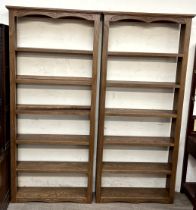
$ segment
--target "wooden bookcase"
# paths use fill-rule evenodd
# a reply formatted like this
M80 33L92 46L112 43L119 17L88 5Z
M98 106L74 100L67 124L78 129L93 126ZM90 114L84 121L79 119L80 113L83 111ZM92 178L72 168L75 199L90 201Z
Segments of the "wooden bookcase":
M136 13L104 13L104 19L103 34L102 57L101 86L99 120L99 125L97 155L96 199L97 202L149 202L172 203L174 198L178 152L182 113L183 99L186 73L188 54L191 25L191 20L193 16L179 15L148 14ZM155 22L158 23L175 23L180 25L179 51L175 53L165 52L126 52L108 51L108 45L110 38L109 33L111 25L121 21L140 22L150 24ZM176 73L176 80L174 83L168 82L154 82L107 80L107 73L108 62L109 58L116 59L120 58L171 58L176 59L177 66ZM174 91L173 110L132 109L118 108L106 108L106 94L109 88L123 88L127 90L133 88L145 88L146 90L151 89L159 89L161 90L170 89ZM122 117L140 117L147 118L151 117L156 118L171 119L171 127L170 136L111 136L105 135L105 127L106 117L115 117L115 119ZM124 146L128 149L135 146L140 147L154 147L155 150L158 147L168 148L168 162L164 163L142 162L107 162L103 160L103 153L106 146L118 148ZM166 183L164 188L129 187L106 187L102 186L102 179L105 174L113 175L120 174L122 175L120 176L137 174L159 176L165 175Z
M87 13L54 9L25 8L8 6L9 12L10 38L10 55L11 109L11 170L11 196L12 202L40 201L45 202L62 202L66 201L73 202L83 202L88 203L92 201L93 162L95 127L96 94L97 88L97 65L98 51L99 35L100 15L96 13ZM43 48L21 47L17 46L17 19L25 17L32 17L58 19L67 19L76 20L80 19L92 25L94 33L92 40L93 50L53 49ZM58 77L50 76L20 75L17 74L17 57L18 53L27 53L56 55L71 56L78 56L82 58L90 58L92 62L92 77ZM17 104L17 86L22 84L29 85L48 85L53 87L59 85L63 87L68 86L74 87L76 86L87 87L91 92L91 102L90 106L70 105L53 105ZM88 118L90 129L89 135L76 135L46 134L19 134L17 128L17 119L19 115L34 115L38 117L41 115L53 117L64 116L75 116ZM65 147L67 146L88 147L88 162L67 162L23 161L18 161L18 145L44 145ZM87 187L22 187L18 186L18 173L27 173L31 174L42 173L51 174L60 173L82 175L87 176ZM60 34L60 31L55 32Z
M1 179L0 190L0 209L4 210L7 209L9 203L10 197L10 128L9 123L10 125L9 117L10 119L9 112L9 104L10 106L9 99L10 99L9 94L9 27L6 25L0 24L0 175Z
M189 155L191 155L195 160L196 156L196 140L195 121L194 108L195 104L195 100L196 80L196 55L195 53L194 65L193 69L192 80L189 105L188 119L186 135L185 149L184 156L183 166L182 175L181 192L185 193L188 196L192 203L194 207L194 210L196 209L196 182L189 182L186 180L187 176L187 174Z

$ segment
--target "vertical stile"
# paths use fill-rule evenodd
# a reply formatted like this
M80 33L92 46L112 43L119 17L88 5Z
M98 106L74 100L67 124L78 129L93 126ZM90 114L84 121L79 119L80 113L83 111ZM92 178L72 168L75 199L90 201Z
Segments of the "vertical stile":
M184 94L187 64L188 59L189 43L190 39L191 27L192 19L190 18L186 18L186 23L181 25L180 36L179 49L179 53L183 53L184 56L180 59L178 59L177 68L177 74L176 79L180 84L180 89L175 91L174 102L174 107L177 111L177 118L175 122L172 122L171 131L171 136L174 137L174 147L172 150L170 147L169 156L169 161L172 162L172 172L171 177L167 177L167 187L169 190L170 201L172 202L174 198L175 189L176 175L178 157L179 147L180 133L181 127L182 113Z
M17 44L16 39L16 18L15 13L14 11L10 11L9 16L9 36L10 42L9 40L10 46L10 95L10 116L11 140L11 169L12 167L11 174L11 194L12 202L16 202L17 182L16 166L17 160L17 155L16 136L16 128L17 130L16 121L16 84L15 80L16 76L16 57L15 48Z
M98 135L97 154L97 159L96 178L96 201L99 202L100 202L101 196L101 189L102 169L103 148L104 142L104 131L105 111L105 106L106 88L107 68L107 62L108 46L109 26L109 22L110 16L105 15L104 17L103 30L103 36L102 51L102 55L101 74L100 80L101 82L100 89L100 94L99 113L99 120L98 124L99 130Z
M100 22L100 15L94 15L94 32L93 49L93 53L92 72L92 80L91 99L91 103L90 122L90 130L89 149L89 160L88 179L88 183L87 198L87 202L91 202L92 200L93 180L93 168L94 150L95 130L96 122L95 124L96 116L96 107L97 79L98 58L98 56L99 38Z

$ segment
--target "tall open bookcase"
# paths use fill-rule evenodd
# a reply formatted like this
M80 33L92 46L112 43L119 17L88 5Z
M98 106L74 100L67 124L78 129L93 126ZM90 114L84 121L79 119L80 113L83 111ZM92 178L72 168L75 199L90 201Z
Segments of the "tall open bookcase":
M50 202L61 202L65 201L74 202L92 202L92 196L93 166L95 127L96 93L97 85L97 63L98 51L99 33L100 15L95 13L86 13L62 10L13 7L8 6L9 12L10 36L10 71L11 75L10 79L11 85L11 162L12 169L11 176L11 197L13 202L35 201ZM42 39L44 47L38 47L35 43L35 47L23 46L18 46L18 40L23 44L22 38L17 37L18 33L18 22L24 18L39 18L38 25L46 17L45 26L49 22L54 20L52 27L59 25L63 27L62 21L76 21L81 20L83 24L90 24L92 31L91 43L92 49L88 50L78 49L65 49L63 43L63 37L61 37L63 45L59 45L59 49L53 47L49 48L47 45L55 43L55 35L61 35L62 31L57 30L49 37L52 41L48 44L44 42L47 37L44 38L41 33L29 40L31 44L35 39ZM23 74L18 74L18 59L21 54L26 58L30 55L34 55L39 57L48 55L51 59L54 58L58 60L58 56L65 58L70 56L79 59L91 59L91 77L62 76L34 75L28 75L28 66ZM67 87L71 90L78 86L80 91L80 89L87 88L90 92L90 105L74 104L58 104L58 98L53 98L52 104L38 104L31 104L28 99L25 104L19 93L21 85L25 85L27 89L37 85L43 89L48 87L63 90ZM28 118L35 117L37 126L39 127L39 119L47 117L52 118L59 119L59 124L67 115L71 119L75 117L88 120L89 124L89 135L81 135L70 133L54 133L43 133L47 125L46 120L40 129L44 130L40 133L19 133L20 115ZM24 161L18 160L18 147L23 146L36 146L36 149L43 145L47 147L75 147L79 148L84 147L88 149L88 161L66 161ZM27 174L31 175L43 173L49 176L59 173L77 176L82 175L87 178L87 187L73 187L71 186L65 187L61 185L56 187L40 186L19 186L18 183L19 174ZM75 36L79 38L80 34L74 34L71 38L73 44ZM47 34L47 29L44 27L42 32ZM51 64L50 70L53 71L54 65Z
M99 124L97 156L96 202L152 202L169 203L173 202L175 189L176 173L181 122L184 90L186 74L187 63L192 16L164 15L160 14L122 13L105 13L104 17L102 55L101 88L100 101ZM147 25L146 28L154 23L167 24L175 23L179 25L179 46L177 52L161 52L157 51L151 52L147 51L143 52L139 51L122 51L118 50L114 51L110 50L111 44L110 30L112 26L116 24L115 30L117 31L120 21L123 25L123 21L136 24L141 22ZM174 82L144 81L140 80L136 81L126 79L122 80L118 79L114 80L108 79L108 71L109 61L113 60L137 58L150 59L154 58L161 59L170 58L176 60L176 77ZM162 91L169 90L173 90L173 109L146 109L111 107L107 107L108 92L110 88L123 91L130 91L135 88L140 89L144 89L147 93L151 88ZM142 136L143 133L137 136L128 136L124 135L120 136L106 134L106 129L111 123L106 124L107 120L112 118L118 123L119 119L126 118L127 124L133 117L142 118L149 118L153 120L158 119L170 120L171 125L170 130L170 136ZM125 162L119 161L104 161L105 148L110 147L121 148L123 145L126 150L134 151L134 147L148 147L156 149L161 147L168 149L168 162L158 162L155 160L148 162L144 159L140 162L130 161L125 160ZM157 187L135 187L121 186L115 187L113 183L109 186L102 186L104 176L115 176L120 174L121 178L133 175L139 175L147 176L151 175L156 177L165 176L165 186L161 188ZM118 42L126 40L126 35L124 35ZM128 129L133 131L134 125L132 124ZM134 45L135 43L130 42L123 45ZM123 70L119 66L119 71L123 74ZM156 127L151 127L150 130L156 130ZM119 126L116 130L123 128ZM142 61L138 60L138 65ZM130 105L133 102L129 100ZM127 67L131 71L131 67Z
M187 125L186 132L185 147L183 164L182 173L181 192L186 194L192 203L194 208L192 209L195 210L196 208L196 182L188 180L188 175L190 156L192 156L195 162L196 156L196 141L195 134L196 136L195 125L195 119L196 119L194 111L195 111L195 100L196 80L196 53L195 53L193 70L192 77L191 90L189 100L188 120Z
M55 202L69 201L74 202L92 202L93 163L96 116L97 69L98 62L99 38L101 31L99 30L101 16L103 20L101 59L101 69L98 132L96 180L96 202L111 202L115 201L126 202L157 202L168 203L172 202L174 197L177 161L184 91L191 24L192 15L185 15L109 12L97 11L80 11L56 9L28 8L8 6L10 25L10 51L11 115L11 192L12 202L34 201ZM110 50L110 32L111 26L116 24L115 29L118 33L118 23L126 24L126 22L141 23L147 24L147 28L154 24L174 24L179 30L179 41L176 52L144 51L130 51ZM117 79L108 79L108 68L110 58L114 61L120 59L141 59L135 63L139 65L142 59L157 59L164 60L170 59L175 61L176 68L175 81L145 81L141 78L137 80L126 78L125 80ZM108 89L118 89L127 93L132 89L137 89L137 93L142 89L162 92L173 91L172 109L154 109L110 107L106 106ZM92 76L85 76L87 71L83 71L82 76L61 76L47 75L27 74L36 61L23 65L26 69L21 74L21 54L25 60L33 55L37 58L49 55L53 62L49 61L49 69L55 68L54 64L59 56L63 56L64 60L68 56L82 57L83 61L90 58L92 62L91 66ZM107 117L117 121L121 118L126 118L127 125L132 118L150 118L150 121L162 119L170 122L169 135L165 134L161 136L124 135L114 135L121 127L113 129L111 135L105 133ZM119 149L123 146L127 150L135 146L139 148L152 148L157 151L161 148L168 151L167 162L149 162L145 160L141 162L132 161L121 162L103 160L104 152L106 147L114 147ZM46 162L45 154L43 149L36 153L40 160L34 154L35 161L30 160L32 153L27 154L29 159L22 161L21 149L30 146L35 150L43 145L49 147L88 147L88 161L50 161L50 154ZM106 187L102 185L104 175L115 175L119 173L121 177L139 174L147 176L163 176L166 180L163 188L156 187ZM81 174L87 177L87 187L63 186L64 180L56 187L47 185L43 186L32 186L33 179L29 180L30 186L21 184L21 174L33 175L43 173L47 175L54 174L68 174L72 178ZM81 91L84 87L90 90L90 104L84 104L83 95L78 95L79 103L68 104L67 99L72 98L72 93L67 97L55 97L48 104L41 96L38 101L32 96L33 92L28 90L34 87L48 93L47 88L57 90L60 86L62 91L67 88L74 91L77 85ZM76 30L74 35L68 39L68 46L72 44L79 44L79 48L64 47L63 40L67 38L66 31L58 47L53 47L58 40L54 39L63 33L63 21L78 21L82 21L91 25L93 29L91 40L92 49L86 49L80 48L86 40L86 36ZM89 133L84 135L79 132L84 128L80 124L76 129L76 133L69 133L68 125L58 126L54 128L63 132L61 133L49 131L45 133L45 128L50 125L51 118L55 118L56 122L61 121L65 117L72 119L81 118L89 121ZM31 33L32 26L21 35L21 28L20 21L24 20L24 26L27 22L26 18L33 18L37 20L31 23L36 27L44 20L46 24L43 28L43 34ZM47 25L51 20L54 27L62 24L62 28L57 27L53 34L47 34ZM28 45L21 45L23 39L28 39L31 35L30 44L36 43L33 47ZM26 86L26 100L23 99L21 89ZM32 132L31 126L39 128L39 133ZM45 43L40 47L36 39L41 39ZM118 65L113 65L120 68L116 71L123 74L123 68ZM50 43L46 43L44 35L49 36ZM76 37L82 38L79 43L73 39ZM40 68L41 72L51 72L47 69ZM44 119L44 124L40 127L40 118ZM34 118L33 124L25 119ZM123 45L136 44L130 41ZM55 96L50 91L47 97ZM77 153L67 153L72 157ZM156 127L152 127L148 130L156 130ZM126 130L133 130L134 125ZM59 152L63 157L66 152ZM21 125L27 128L22 130ZM78 150L77 156L82 151ZM149 39L153 41L154 37ZM57 104L60 99L61 103Z

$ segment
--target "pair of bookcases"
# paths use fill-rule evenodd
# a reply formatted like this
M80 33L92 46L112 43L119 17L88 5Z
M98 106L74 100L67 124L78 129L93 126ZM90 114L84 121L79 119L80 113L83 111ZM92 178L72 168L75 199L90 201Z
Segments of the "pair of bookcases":
M96 185L95 189L97 202L111 202L115 201L128 202L151 202L172 203L174 198L176 171L182 112L183 99L187 64L192 15L153 14L141 13L135 13L80 11L56 9L28 8L7 6L9 10L10 40L11 108L11 163L12 167L11 178L12 202L34 201L53 202L92 202L93 182L94 150L96 135L96 113L97 92L98 64L101 63L100 91L98 119L98 131L96 173ZM179 32L178 52L152 52L116 51L109 50L110 40L109 32L110 26L125 22L136 24L141 23L148 27L155 23L160 24L172 24L177 25ZM172 60L176 63L176 72L175 81L149 81L125 79L121 80L112 80L107 77L108 61L117 61L121 59L134 59L138 64L144 60L157 59L167 63L167 59ZM148 109L114 108L106 106L106 97L109 89L119 90L128 92L133 89L149 91L173 91L172 109ZM136 117L139 122L144 118L152 121L162 119L170 122L170 135L157 136L127 135L109 135L105 133L107 118L118 121L125 119L127 123ZM63 148L67 147L88 148L88 161L49 161L45 159L33 161L29 159L23 160L20 153L21 147L30 147L39 148L39 146ZM62 37L62 44L57 47L47 47L60 37L61 32L58 26L62 24L62 20L74 21L73 20L89 23L93 28L91 49L65 48L63 44L63 38L66 39L66 32ZM119 149L123 147L130 150L135 147L159 149L164 148L168 150L168 161L163 163L157 162L137 162L133 161L119 162L104 161L103 156L106 147L113 147ZM87 177L87 187L39 186L29 186L20 184L19 177L23 174L32 175L43 174L67 174L72 177L81 174ZM102 185L102 180L105 175L117 175L118 173L121 177L136 174L164 177L166 181L164 188L140 187L106 187ZM48 88L76 90L76 86L80 90L86 89L90 90L90 99L88 105L83 103L83 96L81 93L79 105L74 104L68 105L67 100L72 94L61 99L53 97L51 104L41 95L39 99L32 98L30 89L35 86L43 90ZM55 63L58 57L65 59L70 57L91 60L91 78L83 71L83 77L69 76L54 76L51 72L55 69ZM52 59L50 69L41 70L50 73L38 76L34 67L34 73L27 74L36 61L21 64L21 57L28 58L33 56L42 58L47 55ZM59 132L61 125L57 123L67 118L71 119L88 120L89 131L87 136L79 133L83 128L79 123L78 132L74 135L66 126ZM53 35L49 34L47 26L43 26L40 34L36 33L36 26L44 19L53 20L53 26L57 26ZM27 23L27 18L40 20L32 22L32 28L28 28L22 35L20 22ZM57 124L55 132L45 132L45 127L50 126L51 118L55 118ZM73 38L80 36L80 32L76 31L69 43L79 44ZM30 131L33 125L39 129L38 133ZM118 74L123 74L123 69L119 66ZM49 44L45 42L47 32L49 37ZM34 118L33 124L29 123L28 118ZM54 96L53 92L49 92L48 97ZM102 27L102 43L100 43L101 37L101 23ZM44 119L40 128L40 119ZM22 71L22 66L27 69ZM82 39L85 43L85 35ZM23 99L23 93L27 99ZM26 91L22 92L23 87ZM79 47L83 46L81 42ZM133 43L125 43L129 45Z

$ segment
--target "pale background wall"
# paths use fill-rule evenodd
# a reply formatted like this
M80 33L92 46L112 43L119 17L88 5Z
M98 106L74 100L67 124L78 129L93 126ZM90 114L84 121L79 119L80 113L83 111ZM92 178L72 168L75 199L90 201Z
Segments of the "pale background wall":
M143 0L132 1L128 0L85 0L81 1L77 0L58 0L54 1L28 0L9 0L5 1L0 0L0 22L8 24L8 12L5 8L5 5L13 5L63 8L68 9L103 10L144 12L177 13L196 13L196 5L194 0L167 0L163 1L151 0L147 1ZM34 47L40 47L44 46L58 48L63 48L92 49L92 28L85 24L79 25L73 22L56 24L47 21L43 24L38 20L34 20L29 25L29 21L21 21L19 24L19 33L18 46L30 46L35 43ZM111 41L109 44L109 50L131 50L135 51L146 50L164 52L177 52L177 47L178 29L174 23L171 27L156 25L156 27L146 27L144 31L142 25L135 27L129 27L125 24L120 27L120 31L113 26L111 30ZM139 66L136 64L138 60L131 59L118 62L111 60L108 64L108 79L128 79L136 80L140 79L148 81L174 81L176 63L172 60L166 60L166 63L161 60L141 60ZM35 60L31 55L28 56L20 55L18 59L18 74L30 74L68 76L72 75L77 76L91 76L91 61L87 59L80 60L72 57L66 59L60 56L55 57L52 61L50 56L41 56ZM172 107L171 100L174 94L168 91L163 93L156 91L134 90L130 92L115 92L112 88L107 94L106 107L117 107L170 109ZM69 88L65 90L59 86L52 90L48 87L46 92L42 87L32 87L20 86L18 89L19 99L18 103L58 103L62 104L77 103L86 105L90 103L90 95L87 89L76 88L73 93ZM79 120L75 118L61 118L61 120L51 119L44 117L40 120L36 118L19 117L19 133L42 133L46 132L55 133L65 133L88 134L88 120ZM154 120L150 122L144 119L133 118L132 122L119 120L117 122L108 118L105 127L106 134L117 135L160 135L168 136L170 127L169 122L167 121ZM30 147L19 147L19 160L46 160L87 161L88 156L86 148L78 150L73 148ZM166 150L160 149L158 151L135 148L129 151L124 149L118 150L107 148L104 152L104 160L129 161L142 161L165 162L168 154ZM180 143L180 149L177 175L176 190L179 191L180 185L184 143L190 87L191 75L196 37L196 18L193 21L185 95L185 99L183 113L183 120ZM41 175L32 177L27 174L19 177L19 185L38 186L86 186L86 179L83 177L78 178L72 177L64 177L60 175L53 177ZM141 176L133 177L118 178L120 177L106 177L102 180L104 186L147 186L164 186L165 182L163 178L155 178L151 177L145 178ZM190 157L188 175L188 180L196 180L196 164ZM131 39L135 39L135 43L139 40L145 39L144 43L128 45L124 44ZM62 27L67 31L74 31L71 35L62 32ZM123 34L123 41L115 38ZM127 66L135 71L128 71ZM61 31L61 33L52 33L56 31ZM60 42L52 42L54 39ZM35 97L29 98L29 94ZM135 99L129 102L130 98ZM148 74L144 74L147 69Z

